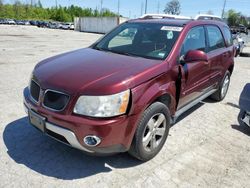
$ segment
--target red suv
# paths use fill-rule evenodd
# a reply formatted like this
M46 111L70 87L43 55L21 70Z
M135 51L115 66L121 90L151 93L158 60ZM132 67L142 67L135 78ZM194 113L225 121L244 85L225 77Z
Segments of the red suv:
M219 21L192 20L182 19L155 19L144 18L129 21L119 26L89 47L70 52L46 59L36 65L32 74L29 86L24 89L24 104L30 119L30 123L44 133L68 145L92 154L107 154L127 151L135 157L143 161L150 160L161 150L168 136L170 125L174 123L178 116L204 99L210 96L217 101L223 100L226 95L234 65L234 49L231 34L227 25Z

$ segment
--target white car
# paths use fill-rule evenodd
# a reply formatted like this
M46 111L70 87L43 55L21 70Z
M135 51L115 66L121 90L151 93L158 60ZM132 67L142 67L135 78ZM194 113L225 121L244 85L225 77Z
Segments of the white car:
M15 25L17 23L12 19L8 19L7 22L7 24L11 25Z
M72 23L66 23L61 25L63 26L60 28L67 30L74 30L74 24Z

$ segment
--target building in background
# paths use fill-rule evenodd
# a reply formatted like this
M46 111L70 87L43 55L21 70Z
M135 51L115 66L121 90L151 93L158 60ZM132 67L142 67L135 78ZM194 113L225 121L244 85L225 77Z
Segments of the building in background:
M75 17L74 21L75 29L76 31L85 32L102 33L106 33L108 32L120 24L128 20L128 18L120 17Z

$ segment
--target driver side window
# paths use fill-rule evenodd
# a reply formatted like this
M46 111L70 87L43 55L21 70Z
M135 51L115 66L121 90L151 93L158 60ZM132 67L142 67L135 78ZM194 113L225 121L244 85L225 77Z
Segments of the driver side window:
M190 30L187 35L182 46L181 52L181 56L186 54L188 51L193 50L200 50L205 52L206 48L205 31L204 27L200 26L196 27L195 27Z

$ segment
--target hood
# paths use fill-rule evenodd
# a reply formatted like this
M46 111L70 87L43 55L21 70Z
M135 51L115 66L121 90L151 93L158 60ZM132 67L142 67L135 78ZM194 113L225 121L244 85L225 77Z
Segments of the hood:
M66 92L66 93L71 94L78 92L88 95L98 95L102 94L105 95L117 93L134 87L145 81L150 79L160 73L156 69L158 68L162 61L122 55L116 54L109 52L100 51L90 48L86 48L70 52L46 59L38 64L35 68L33 73L35 78L39 83L43 89L53 89Z

